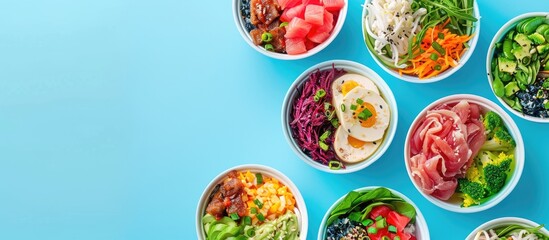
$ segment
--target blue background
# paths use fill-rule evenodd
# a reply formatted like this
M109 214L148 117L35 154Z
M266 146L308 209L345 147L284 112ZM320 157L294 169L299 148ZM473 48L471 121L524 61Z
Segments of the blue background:
M321 219L331 204L350 190L369 185L383 185L400 191L412 199L425 215L433 239L462 239L479 224L497 217L510 216L525 217L537 222L549 224L549 201L547 140L549 125L529 122L512 115L523 134L526 150L526 163L520 183L504 201L487 211L471 214L453 213L437 207L422 197L409 180L403 162L403 140L410 124L418 112L433 100L454 93L473 93L497 101L489 88L485 72L485 59L489 43L496 31L507 21L520 13L549 10L549 0L513 1L479 1L482 25L479 42L471 59L451 78L432 84L412 84L397 79L382 71L368 54L361 35L361 1L351 0L347 19L340 34L329 47L308 59L289 61L272 59L258 53L245 43L235 27L229 1L197 1L167 0L145 1L115 0L19 0L15 1L3 0L0 5L0 239L195 239L195 208L203 190L212 178L226 169L240 164L257 163L274 167L289 176L300 189L309 210L308 239L315 239ZM280 119L282 100L289 86L300 73L314 64L331 59L353 60L370 67L384 78L395 94L400 109L398 130L389 150L380 160L362 171L345 175L335 175L315 170L297 158L283 137Z

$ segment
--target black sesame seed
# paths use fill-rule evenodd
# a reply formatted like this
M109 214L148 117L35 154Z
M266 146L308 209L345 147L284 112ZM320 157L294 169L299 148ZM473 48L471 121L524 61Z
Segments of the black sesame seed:
M374 140L373 144L376 145L377 144Z

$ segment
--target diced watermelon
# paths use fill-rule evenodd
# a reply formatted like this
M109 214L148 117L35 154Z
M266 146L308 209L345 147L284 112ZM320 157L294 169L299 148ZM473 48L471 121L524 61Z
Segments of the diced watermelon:
M312 40L306 39L305 42L306 49L308 50L312 49L318 45L319 44L311 41Z
M302 0L278 0L278 4L283 10L287 8L291 8L298 5L302 3Z
M300 4L291 8L285 9L280 18L281 21L285 22L289 22L294 18L296 17L304 19L305 7L307 6L304 4Z
M408 233L404 232L398 232L397 234L400 238L402 240L413 240L411 239L415 240L415 237L412 235Z
M318 31L318 29L312 29L307 36L308 39L313 42L317 43L321 43L323 42L330 37L330 33L321 31Z
M341 9L345 4L344 0L322 0L323 3L325 8L329 11L337 11Z
M286 50L287 54L291 55L295 55L307 52L307 49L305 44L305 40L302 38L297 38L293 39L291 38L287 38L285 42L286 44Z
M384 236L388 236L388 232L387 228L381 228L383 229L378 229L376 233L375 234L369 233L368 236L369 236L371 240L381 240Z
M311 29L312 25L304 20L296 17L291 20L286 28L286 31L285 38L305 38Z
M410 220L409 218L396 212L397 211L392 211L388 213L387 218L387 223L396 227L398 231L402 231L408 223Z
M385 218L387 217L388 213L392 211L389 207L384 205L380 205L373 208L370 212L370 216L369 218L374 220L379 216L381 216Z
M318 26L323 25L324 15L324 11L325 11L323 6L315 5L307 5L305 11L304 18L306 22L313 24Z
M306 5L310 4L319 5L323 5L322 0L303 0L303 4L307 4Z

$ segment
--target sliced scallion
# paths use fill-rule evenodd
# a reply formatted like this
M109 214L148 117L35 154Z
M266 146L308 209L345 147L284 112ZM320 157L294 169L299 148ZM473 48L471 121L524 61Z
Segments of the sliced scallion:
M331 160L333 161L330 161L328 165L330 169L335 170L341 169L342 165L341 162L335 160Z
M344 104L341 104L340 108L341 106L341 111L344 112L345 112L346 108Z
M328 130L326 131L321 135L319 139L321 141L325 141L331 134L331 132L332 131Z
M238 214L236 213L231 213L230 216L231 219L236 221L237 220L240 218Z
M320 148L324 151L326 151L330 148L329 147L325 142L321 141L318 142Z
M263 182L263 178L261 173L257 173L255 174L256 178L257 184L262 184Z

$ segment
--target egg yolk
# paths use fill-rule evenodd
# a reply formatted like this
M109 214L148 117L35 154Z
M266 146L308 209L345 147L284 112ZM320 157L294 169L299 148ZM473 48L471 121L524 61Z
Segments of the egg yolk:
M350 80L347 81L341 85L341 89L343 96L344 96L353 89L359 85L356 81Z
M348 134L347 140L350 146L352 146L354 148L360 148L364 146L366 142L360 140L353 137L349 135Z
M369 103L365 102L364 102L359 106L358 106L354 113L354 118L355 118L359 120L362 127L368 128L373 126L376 122L376 120L377 114L373 105ZM371 116L365 120L358 119L358 116L364 109L368 109L372 114L372 116Z

